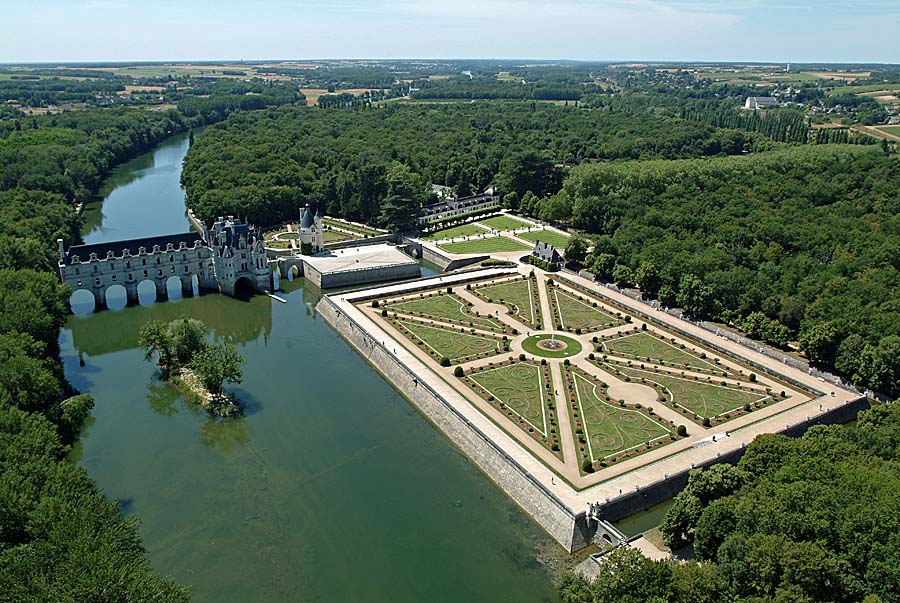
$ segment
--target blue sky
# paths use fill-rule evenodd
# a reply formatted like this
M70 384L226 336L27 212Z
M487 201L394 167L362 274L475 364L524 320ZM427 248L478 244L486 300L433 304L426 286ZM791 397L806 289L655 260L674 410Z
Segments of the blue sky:
M900 62L900 0L610 0L265 0L259 1L207 0L0 0L0 61L83 61L359 58L510 58L612 60L825 62Z

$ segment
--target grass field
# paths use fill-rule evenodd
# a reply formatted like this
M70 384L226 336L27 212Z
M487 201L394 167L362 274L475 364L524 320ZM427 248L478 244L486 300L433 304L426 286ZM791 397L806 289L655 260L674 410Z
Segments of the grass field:
M557 334L553 335L533 335L522 341L522 346L524 351L538 356L550 358L563 358L575 356L582 350L582 346L580 342L572 338ZM550 350L538 347L538 342L553 338L566 344L565 349L557 350Z
M581 329L582 331L601 330L621 323L621 320L586 302L580 300L568 293L559 289L559 287L553 287L548 291L556 314L555 319L563 329Z
M725 368L717 367L715 363L703 359L697 355L657 336L649 332L639 332L603 342L603 346L610 354L642 359L647 358L658 360L671 364L708 371L725 372Z
M611 404L601 398L598 392L598 385L574 370L571 374L575 387L576 400L583 427L589 458L593 461L600 461L670 435L670 429L641 410L625 408Z
M564 249L570 237L568 235L549 230L533 231L515 235L522 239L535 243L541 241L559 249Z
M377 236L388 233L364 226L360 226L337 220L325 217L327 218L323 218L323 224L327 226L337 228L355 233L363 237L368 236Z
M332 230L325 230L323 233L325 243L341 242L345 241L354 240L359 237L352 236L345 233Z
M522 251L529 251L531 248L509 238L498 236L485 238L439 245L439 247L448 252L459 254L472 254L501 252Z
M829 95L854 94L859 94L879 91L883 90L896 91L900 91L900 84L893 84L884 83L880 84L872 84L852 86L839 86L825 92Z
M492 338L468 334L402 320L397 320L406 335L417 344L421 342L439 357L446 357L453 361L462 361L482 354L500 349L500 341Z
M421 237L426 240L437 240L454 238L466 236L473 236L486 233L487 231L473 224L464 224L452 227L433 232Z
M548 425L542 369L539 365L521 362L469 374L468 379L489 394L502 402L543 436L548 437Z
M900 136L900 125L893 125L891 126L880 126L876 128L876 129L885 133L890 134L896 136Z
M526 228L532 225L530 224L518 219L509 216L501 215L499 216L494 216L480 221L479 223L496 230L513 230Z
M540 309L534 298L536 292L534 283L529 279L517 278L513 280L491 285L475 288L473 292L486 299L506 305L510 310L512 315L527 325L538 329L542 327L543 323Z
M752 404L768 397L764 392L743 390L732 387L668 375L663 375L655 372L627 367L611 367L636 380L645 379L662 387L671 403L703 418L714 418L739 409L746 404Z
M444 293L435 296L390 303L387 307L392 310L402 313L415 313L439 320L443 319L489 330L502 332L506 330L505 324L484 317L478 317L470 313L468 308L461 299L451 294Z

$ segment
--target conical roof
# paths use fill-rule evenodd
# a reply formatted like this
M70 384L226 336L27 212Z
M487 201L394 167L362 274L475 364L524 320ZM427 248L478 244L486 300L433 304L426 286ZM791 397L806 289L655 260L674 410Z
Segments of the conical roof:
M300 228L312 228L314 221L314 217L307 204L301 212Z

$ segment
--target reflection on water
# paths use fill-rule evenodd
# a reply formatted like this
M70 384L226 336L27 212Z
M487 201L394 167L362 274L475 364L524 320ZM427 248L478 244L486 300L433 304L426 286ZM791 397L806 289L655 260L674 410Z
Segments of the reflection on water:
M95 397L95 406L71 457L88 470L108 497L122 501L124 512L141 517L141 536L155 568L192 588L194 602L341 601L554 601L556 596L547 571L536 560L536 551L557 546L317 316L314 309L322 294L301 279L281 281L285 305L262 295L243 301L214 294L69 318L59 340L66 376L75 387ZM229 388L247 404L247 416L223 421L209 416L160 379L157 369L137 348L138 329L149 320L171 320L184 315L204 321L215 339L235 342L245 359L243 383ZM96 220L86 242L186 231L177 167L186 148L186 136L172 139L153 154L140 158L113 176L105 206L88 211Z

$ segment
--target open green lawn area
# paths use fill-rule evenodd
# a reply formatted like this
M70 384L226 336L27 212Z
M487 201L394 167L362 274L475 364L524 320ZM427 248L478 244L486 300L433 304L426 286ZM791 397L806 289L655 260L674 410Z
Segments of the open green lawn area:
M397 323L406 336L418 345L420 342L438 357L446 357L453 361L462 361L500 349L500 340L484 336L480 336L432 326L423 325L415 322L397 319Z
M640 409L623 408L602 399L598 385L579 373L572 370L570 374L575 386L575 395L578 408L578 414L581 418L588 453L592 461L601 461L615 455L627 452L670 435L672 431L661 422ZM576 434L576 446L579 444Z
M548 437L548 410L545 403L546 397L542 367L533 363L520 362L514 364L501 366L472 373L467 378L476 385L476 390L480 388L504 404L543 436Z
M473 254L503 252L518 251L529 251L531 248L511 239L499 236L485 238L439 245L439 247L450 253L463 254Z
M606 365L636 380L644 379L662 387L670 402L703 418L714 418L742 408L746 404L751 404L768 398L764 391L750 391L731 386L724 386L706 382L627 367Z
M900 136L900 125L894 125L890 126L882 126L876 128L885 133L897 136Z
M323 224L327 226L337 228L355 233L362 237L371 236L378 236L386 233L379 231L375 229L348 223L331 218L323 218Z
M627 334L621 337L604 341L602 346L612 355L619 355L629 358L645 359L649 358L653 361L661 361L682 367L697 369L713 372L727 372L725 368L716 366L714 362L705 360L686 349L683 349L678 345L665 340L651 332L637 332L632 334Z
M464 224L444 229L420 237L426 240L437 240L455 238L466 236L475 236L481 234L486 234L486 230L470 223L471 224Z
M498 216L494 216L480 221L480 223L490 228L498 230L513 230L525 228L531 226L530 224L518 219L509 216L502 215Z
M574 356L581 352L582 346L578 340L558 334L544 334L540 335L531 335L521 342L524 351L540 357L555 358L565 358ZM563 344L562 349L546 349L539 346L538 343L547 340L555 340Z
M884 90L891 91L900 91L900 84L881 83L883 84L871 84L851 86L839 86L830 90L826 90L826 94L830 95L859 94L871 92L875 92Z
M325 244L330 243L347 241L354 240L358 238L351 235L345 233L332 230L326 230L323 232Z
M474 316L463 300L452 294L442 293L428 297L396 302L389 302L386 307L400 313L410 313L440 320L447 320L478 328L501 332L508 330L504 323L484 317Z
M512 280L473 289L473 292L487 300L506 305L510 310L512 315L527 325L537 329L542 328L543 322L539 305L535 298L537 293L535 284L531 279L517 278Z
M548 230L540 230L517 234L516 236L522 239L535 243L541 241L559 249L564 249L570 237L568 235Z
M551 303L555 310L555 319L562 329L571 330L579 329L583 331L600 330L621 324L622 320L605 312L598 307L594 307L591 302L582 301L558 287L553 287L548 291Z

